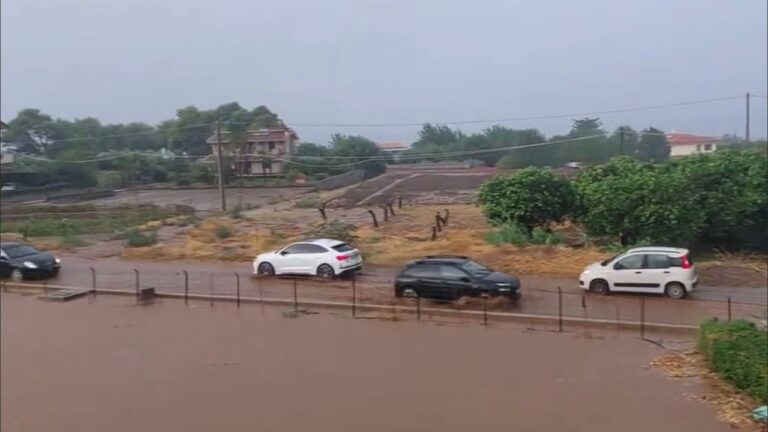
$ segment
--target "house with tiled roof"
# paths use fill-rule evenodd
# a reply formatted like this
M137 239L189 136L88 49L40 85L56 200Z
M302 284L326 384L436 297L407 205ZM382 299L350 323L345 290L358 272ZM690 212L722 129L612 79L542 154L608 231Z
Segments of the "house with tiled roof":
M701 154L710 153L716 151L722 139L717 137L703 136L691 134L674 132L666 134L667 141L670 146L670 157L678 157L687 156L695 154Z
M299 138L297 134L290 128L286 126L274 128L248 128L246 138L241 145L230 144L229 134L226 130L221 130L221 138L224 156L234 156L233 170L237 173L247 177L266 176L281 176L287 174L290 157L295 153L296 144ZM217 137L215 133L205 141L211 146L212 154L217 155Z

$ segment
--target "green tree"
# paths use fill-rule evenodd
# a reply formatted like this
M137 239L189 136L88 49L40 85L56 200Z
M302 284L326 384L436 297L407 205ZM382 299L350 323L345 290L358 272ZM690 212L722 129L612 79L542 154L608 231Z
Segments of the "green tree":
M580 173L573 182L578 197L577 220L582 223L591 236L617 236L622 245L629 245L644 241L689 245L696 241L704 223L704 217L697 205L694 191L688 190L684 177L680 171L667 166L658 166L640 163L628 157L618 157L605 164L588 168Z
M569 215L573 209L574 201L574 193L568 181L558 176L551 170L539 168L526 168L511 175L501 176L496 176L482 185L479 194L479 200L483 207L483 211L487 219L494 225L503 225L508 224L520 226L525 230L529 239L535 227L549 228L550 224L561 221Z
M669 144L663 131L652 127L648 127L642 131L637 147L636 155L639 160L653 163L657 163L665 161L669 158L670 150Z
M372 177L380 174L386 171L386 163L385 156L374 142L362 136L349 136L338 134L332 135L330 146L332 156L337 157L351 158L353 157L361 159L341 159L337 165L344 165L349 164L350 168L343 170L345 171L357 168L365 170L367 177ZM363 158L380 158L375 160L369 160L360 164L351 165L352 163L361 161Z
M768 201L766 194L766 178L767 174L765 160L756 152L721 151L711 154L692 156L674 162L672 168L680 172L686 190L696 201L695 207L703 214L705 220L700 239L707 244L725 248L750 244L755 247L766 241L765 226L765 211Z
M13 120L8 123L8 128L4 133L4 139L17 144L21 146L21 151L38 154L44 154L49 146L57 139L66 138L65 131L61 129L61 124L57 125L50 115L44 114L40 110L31 108L20 111Z

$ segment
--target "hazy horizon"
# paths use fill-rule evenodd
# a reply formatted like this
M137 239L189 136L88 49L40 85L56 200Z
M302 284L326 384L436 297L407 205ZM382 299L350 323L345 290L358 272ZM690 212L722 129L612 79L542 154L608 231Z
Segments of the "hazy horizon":
M476 4L430 0L416 2L331 0L322 3L299 0L184 2L135 0L125 4L86 0L10 0L0 4L0 114L6 123L22 108L37 108L53 116L71 119L93 116L105 123L139 121L155 124L175 116L175 110L191 104L205 110L235 100L248 109L265 104L290 125L305 123L417 123L531 117L629 108L741 95L747 92L766 96L768 73L768 4L763 0L736 2L682 0L670 3L657 0L581 1L576 11L552 0L537 2L490 0ZM625 123L639 129L652 125L667 130L711 135L744 134L745 114L744 98L705 104L600 116L608 130ZM331 133L361 134L377 141L413 141L419 126L316 127L294 126L303 141L326 142ZM569 130L571 118L501 122L513 128L538 128L549 136ZM752 138L768 136L768 98L752 98ZM453 125L470 134L494 124Z

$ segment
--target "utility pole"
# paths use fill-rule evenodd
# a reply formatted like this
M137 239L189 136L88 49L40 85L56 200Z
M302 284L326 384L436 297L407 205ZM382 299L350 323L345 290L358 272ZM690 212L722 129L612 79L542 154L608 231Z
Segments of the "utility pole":
M226 198L224 182L223 152L222 148L221 133L220 123L218 120L216 123L217 157L217 162L219 182L218 182L221 201L221 209L224 213L226 210Z
M746 94L746 120L745 137L746 143L750 143L750 94L748 91Z

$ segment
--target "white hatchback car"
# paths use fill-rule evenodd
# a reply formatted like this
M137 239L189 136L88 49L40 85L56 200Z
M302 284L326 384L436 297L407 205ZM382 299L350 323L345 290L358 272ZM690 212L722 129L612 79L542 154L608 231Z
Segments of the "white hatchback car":
M266 275L287 274L295 274L316 275L325 279L331 279L343 273L360 270L362 266L362 258L359 250L342 241L330 239L312 239L294 243L280 249L258 255L253 262L254 274Z
M671 298L680 299L697 287L698 279L695 266L689 257L689 251L685 249L665 247L643 247L632 249L604 261L594 263L586 267L579 277L579 284L582 289L604 294L611 292L651 293L665 294Z

